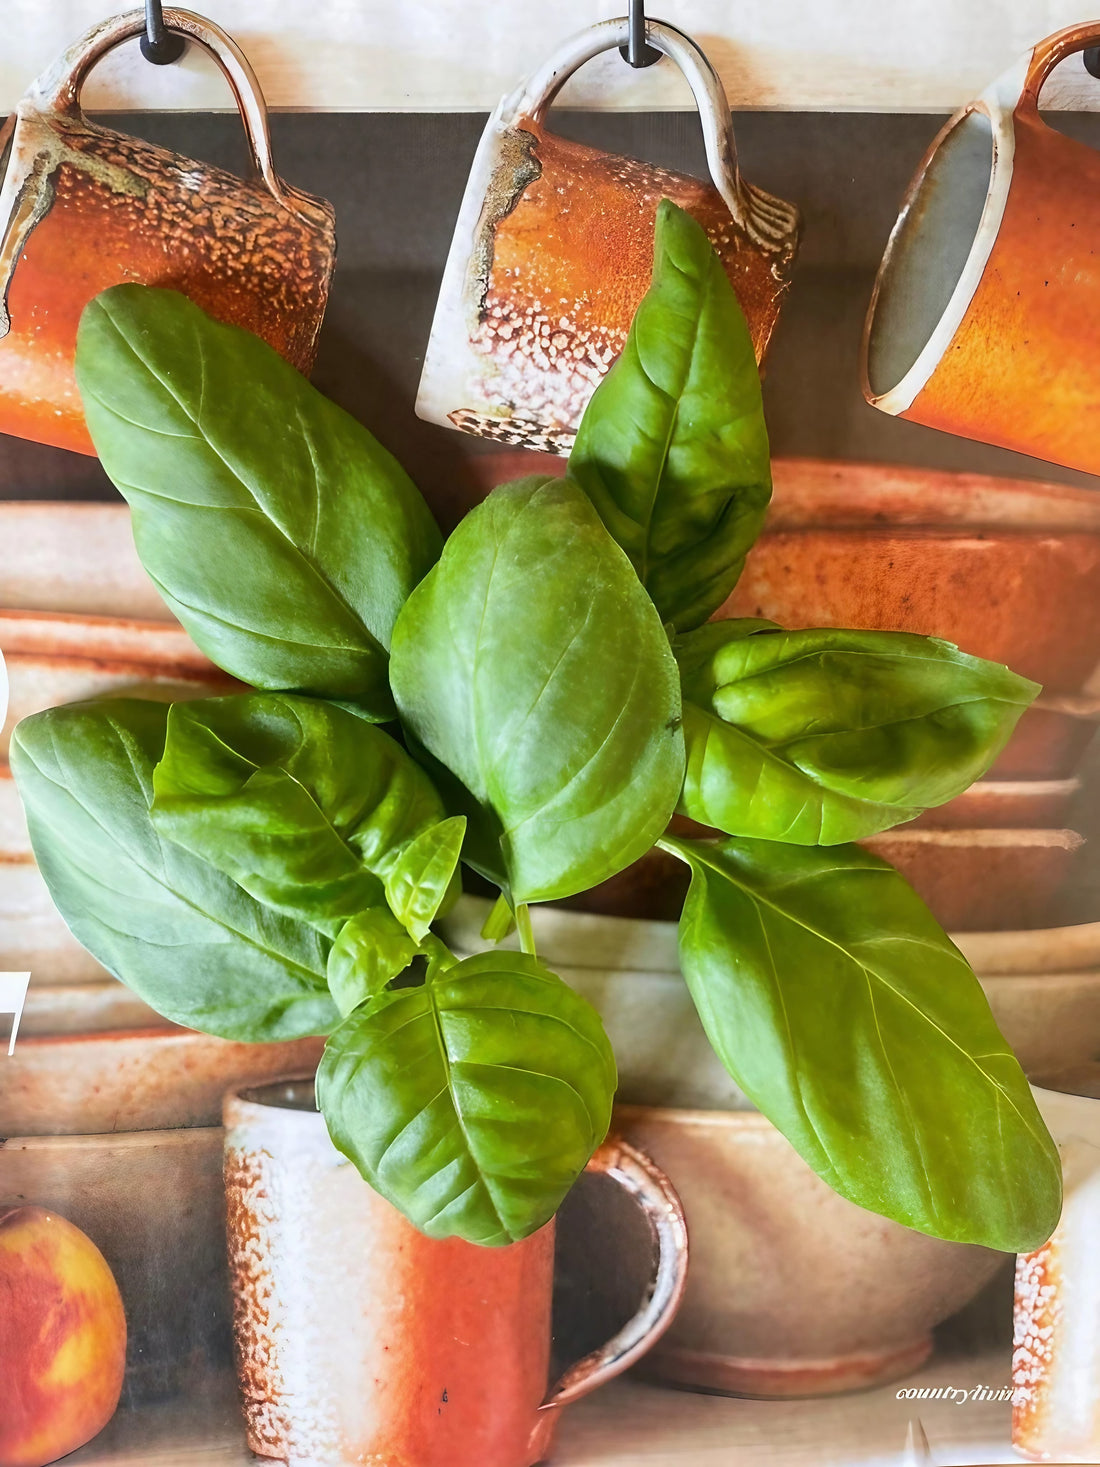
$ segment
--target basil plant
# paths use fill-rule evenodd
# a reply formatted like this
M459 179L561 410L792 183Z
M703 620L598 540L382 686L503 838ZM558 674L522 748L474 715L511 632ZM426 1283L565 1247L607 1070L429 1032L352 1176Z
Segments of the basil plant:
M770 493L769 456L755 356L735 295L700 226L666 201L657 219L654 276L622 354L592 398L564 478L536 476L498 488L443 542L418 490L379 443L254 336L214 321L177 293L125 284L91 302L79 330L78 380L96 450L130 507L137 551L172 611L211 660L246 686L236 694L170 705L120 698L55 708L20 723L11 752L40 867L75 937L168 1020L238 1041L327 1035L315 1089L334 1144L424 1233L498 1246L531 1234L551 1217L609 1127L616 1062L595 1010L537 958L527 905L581 894L661 846L691 868L679 933L683 973L711 1042L740 1087L832 1187L858 1204L933 1235L1016 1251L1041 1244L1060 1214L1060 1164L1022 1073L964 959L897 872L853 843L954 797L989 767L1038 687L939 639L865 631L783 629L763 621L713 621L764 522ZM458 892L464 862L501 892L486 935L519 929L522 948L457 959L432 929ZM707 840L669 833L675 811L716 832Z

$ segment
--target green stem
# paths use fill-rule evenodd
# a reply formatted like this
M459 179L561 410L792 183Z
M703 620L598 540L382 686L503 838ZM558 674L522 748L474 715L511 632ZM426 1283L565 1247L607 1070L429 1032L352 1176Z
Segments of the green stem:
M502 892L493 907L481 930L481 936L485 941L498 942L510 935L515 926L515 919L510 903Z
M521 949L525 953L537 958L533 932L528 905L524 903L516 906L515 914Z

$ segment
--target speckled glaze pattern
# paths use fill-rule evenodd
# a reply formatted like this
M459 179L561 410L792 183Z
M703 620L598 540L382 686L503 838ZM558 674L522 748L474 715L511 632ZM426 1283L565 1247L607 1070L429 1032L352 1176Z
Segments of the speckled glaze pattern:
M0 159L6 160L0 202L0 293L0 431L88 453L92 452L73 372L77 326L83 306L102 289L133 281L181 290L211 314L259 334L303 372L311 368L336 254L332 206L280 184L277 193L264 181L245 181L221 170L89 123L80 110L76 90L45 86L44 77L0 132ZM91 49L109 50L100 26L63 58L70 69L79 69ZM226 40L216 28L195 19L187 34L210 49ZM258 92L246 100L263 113Z
M1100 1463L1100 1267L1096 1242L1100 1233L1100 1069L1094 1063L1055 1082L1082 1093L1066 1093L1035 1086L1035 1098L1062 1155L1065 1202L1054 1236L1040 1248L1017 1259L1014 1324L1012 1440L1016 1451L1030 1460L1064 1463Z
M692 214L704 227L733 285L748 321L758 361L762 359L790 282L800 229L798 210L744 181L737 168L727 100L717 77L696 45L674 27L652 22L646 35L686 72L700 106L713 181L705 181L567 140L546 129L544 113L571 70L618 41L619 22L610 21L566 42L560 53L497 109L484 132L458 222L426 358L417 411L425 418L522 448L567 454L590 396L624 346L632 318L649 284L653 262L653 234L659 203L667 197Z
M602 1148L592 1163L613 1175L623 1160L659 1210L671 1244L654 1280L653 1296L615 1341L571 1369L552 1393L549 1388L554 1222L521 1242L499 1249L425 1237L370 1187L334 1148L300 1081L232 1093L225 1100L227 1221L237 1360L250 1448L260 1455L309 1467L529 1467L547 1455L562 1406L629 1366L664 1331L676 1311L686 1276L686 1236L678 1203L664 1179L630 1149Z

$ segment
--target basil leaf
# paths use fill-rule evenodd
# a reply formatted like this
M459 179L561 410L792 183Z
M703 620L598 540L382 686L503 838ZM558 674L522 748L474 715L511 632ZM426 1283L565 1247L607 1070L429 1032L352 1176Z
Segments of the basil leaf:
M419 951L417 943L386 907L378 907L362 913L348 921L342 929L329 954L327 969L328 985L342 1016L346 1017L363 1001L381 992L390 981L409 967Z
M77 378L92 439L108 474L130 504L137 553L173 611L211 661L251 685L271 689L297 689L355 700L379 720L393 716L385 666L393 623L404 600L439 554L439 534L422 498L398 464L361 425L320 394L271 348L248 332L214 321L177 292L124 284L96 296L83 313L77 348Z
M153 821L159 834L230 875L256 899L335 938L348 918L385 902L384 882L410 841L445 818L442 804L428 779L400 745L379 728L332 704L287 694L255 693L174 705L169 715L164 753L154 773Z
M55 708L21 721L12 740L11 761L28 819L35 855L55 902L75 937L107 968L168 1020L235 1041L283 1040L327 1032L339 1019L324 982L328 944L317 933L258 904L227 876L159 837L150 818L153 768L163 749L168 706L139 700L106 700Z
M460 893L456 878L466 827L465 817L453 817L431 826L406 844L387 873L385 885L386 897L392 911L418 942L425 937L432 922L446 902L454 901Z
M658 210L652 285L637 310L623 353L591 396L569 462L569 473L586 491L611 534L624 548L664 619L680 630L697 626L723 603L738 580L746 554L762 528L771 491L769 451L757 364L749 331L732 286L701 225L666 199Z
M684 777L677 668L659 618L623 553L611 540L581 490L567 481L537 478L496 489L450 536L441 559L406 603L394 632L390 675L401 718L415 741L446 767L469 794L448 803L470 817L470 838L463 857L500 886L509 885L514 903L563 897L591 887L643 856L666 826Z
M744 839L710 843L669 838L664 844L692 867L692 882L680 925L681 965L709 1039L737 1084L831 1187L855 1203L934 1236L1016 1252L1033 1249L1050 1235L1060 1215L1061 1171L1057 1150L1045 1129L1020 1066L994 1023L987 1000L964 959L897 871L855 845L826 851Z
M317 1096L335 1146L353 1161L367 1181L427 1235L499 1246L528 1236L550 1219L607 1131L616 1079L613 1055L594 1008L530 956L497 950L432 970L423 986L386 991L357 1008L331 1036L317 1075Z
M801 844L837 844L885 830L955 797L988 770L1040 688L1002 666L963 653L946 641L898 632L761 629L756 622L716 622L680 638L675 646L682 679L687 770L679 812L730 834Z

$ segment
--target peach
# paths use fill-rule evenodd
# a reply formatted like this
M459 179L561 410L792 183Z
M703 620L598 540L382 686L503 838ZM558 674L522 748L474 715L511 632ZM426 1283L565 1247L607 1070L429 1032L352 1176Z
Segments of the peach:
M101 1431L113 1415L120 1397L125 1366L126 1322L120 1293L108 1264L91 1240L68 1220L34 1205L0 1210L0 1467L43 1467L81 1446Z

